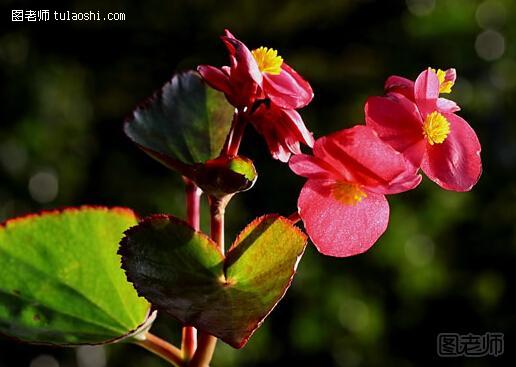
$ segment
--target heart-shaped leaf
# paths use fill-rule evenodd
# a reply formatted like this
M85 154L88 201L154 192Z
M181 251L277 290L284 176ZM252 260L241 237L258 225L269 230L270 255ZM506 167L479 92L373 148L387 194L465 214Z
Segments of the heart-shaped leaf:
M256 219L243 230L230 249L226 257L222 255L213 241L205 235L195 231L185 223L171 216L160 215L147 218L137 226L127 231L119 252L122 256L122 266L126 271L128 279L133 282L140 295L145 297L155 306L167 312L186 325L192 325L217 337L237 348L242 347L283 296L290 285L300 258L306 246L306 236L287 219L276 215L269 215Z
M139 298L133 287L128 283L120 266L120 258L117 254L118 243L124 231L137 223L135 214L129 209L119 208L81 207L43 213L9 220L0 226L0 332L27 342L60 345L97 344L119 340L137 331L146 321L150 306L145 299Z
M201 76L194 70L176 75L145 103L134 111L131 118L127 120L124 129L128 137L150 155L170 168L175 169L184 175L194 179L192 171L198 164L217 157L220 153L230 128L234 109L226 100L223 94L207 86L202 80Z

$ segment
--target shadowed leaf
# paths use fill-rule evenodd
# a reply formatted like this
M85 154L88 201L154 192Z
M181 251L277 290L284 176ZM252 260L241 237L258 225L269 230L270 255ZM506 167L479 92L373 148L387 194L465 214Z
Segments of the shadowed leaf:
M127 231L120 248L123 265L129 280L134 283L140 295L145 297L157 307L167 312L186 325L192 325L217 337L236 348L244 346L252 334L283 296L290 285L300 258L306 246L306 236L287 219L276 215L269 215L256 219L242 231L225 258L220 252L213 241L203 234L195 231L185 223L173 217L161 215L151 217Z
M188 71L174 76L162 89L141 106L134 111L131 118L126 122L124 130L128 137L150 155L169 167L175 169L188 176L194 165L217 157L223 146L231 125L233 109L226 100L223 94L207 86L202 80L199 74L194 71Z

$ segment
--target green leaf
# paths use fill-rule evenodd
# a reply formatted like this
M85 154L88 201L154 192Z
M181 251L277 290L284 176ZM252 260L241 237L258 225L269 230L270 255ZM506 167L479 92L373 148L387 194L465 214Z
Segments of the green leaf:
M258 175L252 161L248 158L240 156L234 157L220 157L206 162L202 167L197 170L194 181L204 192L212 196L221 197L238 192L249 190L255 183Z
M234 109L226 100L223 94L207 86L197 72L189 71L174 76L171 81L165 84L160 91L151 98L142 106L137 108L130 119L126 122L124 130L128 137L150 155L171 168L176 169L187 176L193 165L215 158L219 155L231 126L232 117Z
M120 267L120 258L117 254L118 244L125 230L138 222L132 210L120 208L81 207L43 213L9 220L0 227L0 333L28 342L59 345L96 344L118 340L134 332L146 322L150 306L146 300L139 297Z
M122 266L140 294L157 307L169 313L184 324L194 326L211 334L237 348L242 347L283 296L290 285L300 258L306 246L306 236L287 219L276 215L268 215L257 219L247 226L238 237L225 258L212 240L202 233L196 232L185 223L171 216L160 215L147 218L143 222L127 231L119 252L122 256Z

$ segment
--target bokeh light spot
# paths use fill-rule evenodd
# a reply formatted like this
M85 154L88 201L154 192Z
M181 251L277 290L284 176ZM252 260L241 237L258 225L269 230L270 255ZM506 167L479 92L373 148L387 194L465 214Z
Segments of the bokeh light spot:
M498 28L504 24L506 19L506 9L503 3L499 1L495 0L488 0L481 3L478 7L476 11L476 20L480 27L487 29Z
M79 367L106 367L106 355L105 350L103 346L82 346L76 349L77 362Z
M505 49L505 40L504 36L500 33L496 31L492 30L486 30L478 35L475 42L475 49L479 57L487 61L492 61L496 60L500 58L504 55Z
M406 0L407 7L410 13L411 13L416 16L424 16L428 15L432 13L435 7L435 0Z
M42 171L36 173L30 178L28 188L29 188L29 192L32 198L39 203L43 204L51 202L56 199L59 191L59 186L58 179L57 175L53 172L46 171Z
M31 361L30 366L31 367L60 367L59 363L53 356L43 354L45 355L42 355L38 356Z

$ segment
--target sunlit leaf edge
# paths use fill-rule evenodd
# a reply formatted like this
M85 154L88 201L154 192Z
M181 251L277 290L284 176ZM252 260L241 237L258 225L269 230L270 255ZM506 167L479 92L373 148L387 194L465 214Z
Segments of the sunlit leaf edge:
M141 339L140 333L150 328L157 315L157 311L153 310L152 306L149 302L147 313L143 322L135 328L120 336L97 343L62 343L40 342L29 341L4 333L0 331L0 334L6 338L20 343L34 345L57 347L67 347L90 346L105 345L127 341L130 342L133 338L136 340ZM118 206L109 207L100 205L83 205L79 206L70 206L51 209L46 209L7 219L0 223L0 229L4 228L17 223L33 219L50 215L57 215L70 212L81 212L87 210L91 210L95 211L99 210L111 212L117 212L124 215L129 215L139 221L140 216L130 208Z
M252 336L276 307L283 298L291 285L297 270L298 265L306 249L308 236L290 220L278 214L267 214L256 218L244 227L244 228L237 236L224 257L220 251L215 242L208 236L202 232L194 230L188 223L174 216L165 214L155 214L145 218L137 225L128 229L124 232L124 236L120 243L118 254L122 256L122 268L126 272L126 276L141 297L145 297L140 288L134 281L128 269L127 258L128 252L127 248L130 235L139 231L142 227L150 227L152 222L157 219L163 220L164 219L186 226L192 231L207 240L220 255L223 262L223 271L226 275L226 262L233 249L237 248L245 234L261 223L271 219L277 219L291 227L303 240L303 248L300 252L292 269L288 280L284 285L280 294L271 308L266 314L260 317L260 319L248 334L239 341L221 340L235 348L240 349L244 347ZM163 309L165 313L179 322L183 323L179 318ZM195 324L190 326L199 327ZM159 306L153 306L159 309Z

